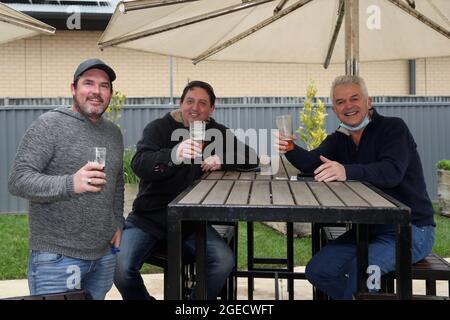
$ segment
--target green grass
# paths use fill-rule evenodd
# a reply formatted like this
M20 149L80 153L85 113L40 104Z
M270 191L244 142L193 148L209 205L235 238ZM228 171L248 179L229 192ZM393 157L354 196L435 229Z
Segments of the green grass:
M26 278L28 251L28 220L26 215L0 215L0 280ZM286 241L284 236L270 228L259 223L254 223L254 231L255 257L278 257L282 258L286 256ZM450 257L450 219L436 214L435 218L437 226L435 244L433 248L434 252L443 257ZM294 251L295 265L305 265L311 257L311 239L308 237L304 238L296 238L294 241ZM243 222L239 224L239 232L238 265L239 269L245 269L247 262L247 245L246 226ZM163 272L161 268L145 264L142 269L142 273L156 273Z
M254 258L286 258L286 237L280 233L267 226L260 223L254 223ZM310 237L306 237L302 238L294 238L294 265L305 265L311 257L311 241ZM245 222L240 222L239 226L238 269L247 269L247 230Z
M0 215L0 280L11 279L19 279L26 278L28 253L28 217L25 215Z
M450 257L450 218L445 217L438 215L440 214L435 214L436 229L435 232L435 242L433 247L433 251L437 254L442 257Z

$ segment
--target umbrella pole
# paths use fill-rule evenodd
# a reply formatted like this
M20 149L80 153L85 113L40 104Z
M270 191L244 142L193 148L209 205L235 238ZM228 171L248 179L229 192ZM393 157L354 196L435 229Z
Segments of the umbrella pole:
M173 56L169 56L169 87L170 101L170 105L174 105L174 93L173 86L174 88L173 66Z
M359 75L359 0L344 0L345 24L345 69L346 75Z

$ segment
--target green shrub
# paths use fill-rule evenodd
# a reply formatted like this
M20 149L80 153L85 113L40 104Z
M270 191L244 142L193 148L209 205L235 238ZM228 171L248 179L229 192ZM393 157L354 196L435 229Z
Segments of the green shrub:
M438 169L445 170L446 170L450 171L450 160L444 159L439 161L438 161L436 165Z
M124 181L126 183L135 184L139 183L139 178L134 172L132 169L131 164L132 159L135 153L135 149L133 148L127 148L124 150L123 161Z

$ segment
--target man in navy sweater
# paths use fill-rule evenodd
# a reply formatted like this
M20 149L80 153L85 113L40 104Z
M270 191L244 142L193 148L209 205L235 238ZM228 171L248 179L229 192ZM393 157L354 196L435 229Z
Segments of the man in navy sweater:
M431 251L434 241L434 211L426 189L422 167L416 144L408 128L402 119L382 116L372 107L364 80L357 76L340 76L334 80L331 90L333 110L341 123L338 129L324 140L319 147L311 151L307 151L297 146L291 151L286 152L287 143L280 134L276 136L275 145L280 152L286 154L286 158L302 172L313 173L316 181L335 181L358 180L368 182L410 207L412 216L412 262L414 263L426 257ZM334 299L351 299L357 288L356 263L356 243L354 230L350 230L334 241L327 245L314 256L306 267L306 277L311 283ZM374 225L370 227L369 264L379 266L382 275L395 269L395 225Z

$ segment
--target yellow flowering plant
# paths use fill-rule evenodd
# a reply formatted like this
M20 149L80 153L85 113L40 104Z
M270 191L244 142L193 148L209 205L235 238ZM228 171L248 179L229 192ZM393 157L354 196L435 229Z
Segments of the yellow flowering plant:
M109 104L105 112L105 114L108 120L109 120L115 124L119 127L120 127L119 122L121 115L122 108L126 99L126 97L122 92L118 91L114 91Z
M325 128L326 118L327 114L325 105L320 99L316 99L317 89L313 80L310 80L307 88L306 97L304 101L304 106L300 113L300 122L301 126L297 129L301 141L305 143L307 150L311 150L317 148L320 144L327 136Z

